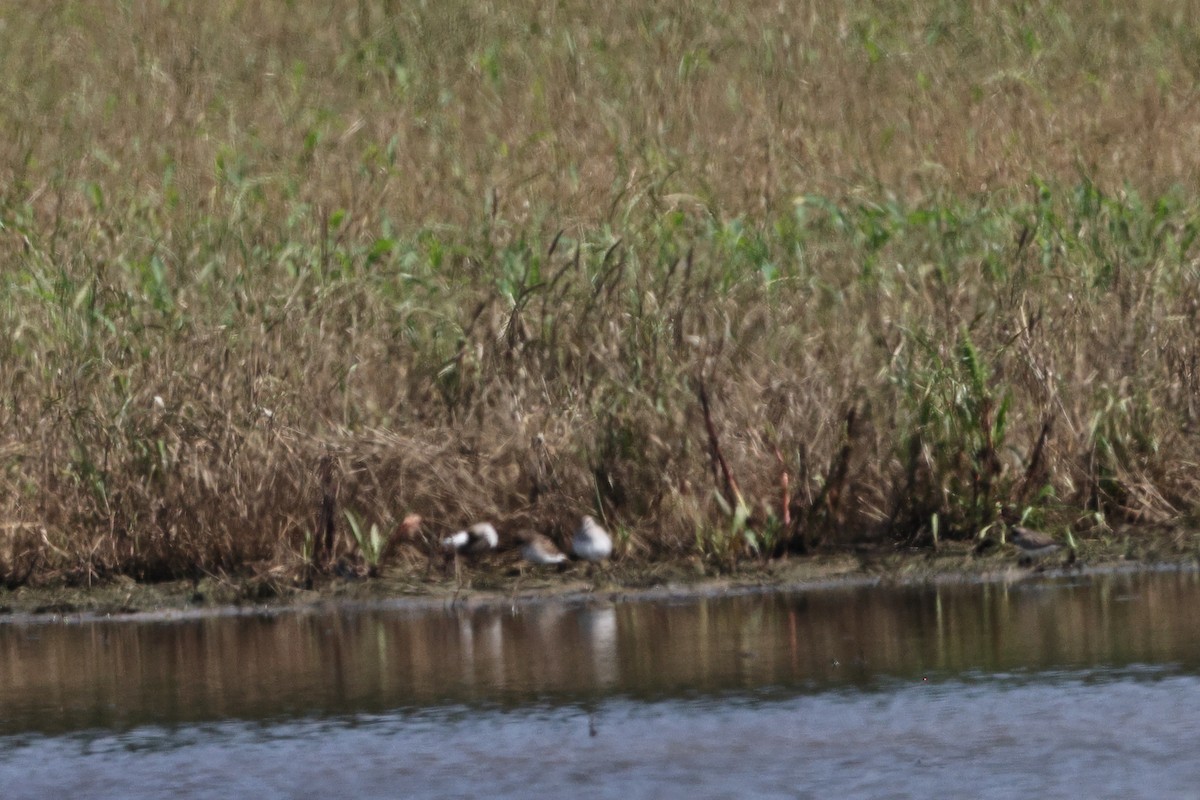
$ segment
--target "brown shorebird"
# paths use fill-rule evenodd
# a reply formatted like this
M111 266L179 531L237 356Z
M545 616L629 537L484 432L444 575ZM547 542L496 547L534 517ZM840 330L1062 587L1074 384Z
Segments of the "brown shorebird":
M598 562L610 557L613 549L613 542L607 531L602 527L590 516L584 516L572 540L572 550L577 557L587 561Z
M409 513L403 520L398 528L397 533L404 538L409 539L414 538L424 520L420 515L413 513Z
M499 538L496 530L490 523L482 522L471 525L466 529L445 538L441 542L443 549L457 553L462 553L475 555L493 550L498 546Z
M380 555L380 562L388 561L394 556L402 544L410 544L414 542L420 529L423 520L419 514L408 514L392 533L389 537Z
M1060 545L1049 535L1023 526L1016 525L1012 527L1011 541L1021 550L1023 559L1031 560L1043 557L1060 549Z
M521 555L524 560L534 564L564 564L568 559L554 544L549 538L542 534L530 532L522 532L516 537L521 546Z

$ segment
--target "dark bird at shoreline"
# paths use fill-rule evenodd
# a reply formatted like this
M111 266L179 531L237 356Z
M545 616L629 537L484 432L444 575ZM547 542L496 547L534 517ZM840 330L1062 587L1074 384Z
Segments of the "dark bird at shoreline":
M1039 558L1059 550L1061 546L1049 535L1039 531L1015 524L1012 528L1011 540L1021 551L1024 558L1032 559Z

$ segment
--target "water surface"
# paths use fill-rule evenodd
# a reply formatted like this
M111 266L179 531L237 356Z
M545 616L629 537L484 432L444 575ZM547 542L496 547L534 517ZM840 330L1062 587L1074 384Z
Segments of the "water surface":
M1192 797L1200 778L1191 749L1200 730L1200 576L1193 572L1161 572L1013 583L890 589L863 587L661 601L528 604L510 608L299 612L147 623L103 621L0 625L0 781L6 797L195 797L463 796L918 797L935 796Z

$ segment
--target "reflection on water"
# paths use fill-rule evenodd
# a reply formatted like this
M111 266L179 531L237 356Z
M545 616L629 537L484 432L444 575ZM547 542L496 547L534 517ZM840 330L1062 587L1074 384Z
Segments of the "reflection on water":
M1190 670L1200 663L1200 575L1192 571L1056 582L887 589L865 587L786 594L749 594L682 601L527 605L466 610L308 612L136 624L102 621L68 624L0 625L0 733L27 730L47 731L225 719L346 714L450 704L521 705L537 699L567 701L619 694L645 699L708 695L766 688L811 692L838 686L868 687L881 677L908 677L1170 663Z
M890 589L861 587L788 594L750 594L682 601L539 603L504 608L310 612L149 623L0 624L0 781L7 797L76 793L82 796L123 795L134 783L143 796L230 796L232 786L264 796L396 796L416 786L455 797L486 787L495 796L578 793L604 796L690 793L699 796L956 795L987 795L963 770L1047 797L1089 785L1103 796L1161 796L1200 777L1186 751L1200 727L1200 576L1191 571L1057 581ZM1120 788L1116 756L1143 780ZM555 769L539 769L549 753Z

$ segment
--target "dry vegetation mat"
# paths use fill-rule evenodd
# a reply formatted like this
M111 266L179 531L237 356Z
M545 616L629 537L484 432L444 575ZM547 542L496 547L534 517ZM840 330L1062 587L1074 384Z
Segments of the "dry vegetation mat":
M60 0L0 8L0 325L0 581L9 585L128 576L144 580L268 571L299 576L331 566L421 572L426 543L480 518L565 539L582 513L606 520L623 561L694 559L719 567L788 553L975 540L1015 521L1086 540L1123 527L1187 529L1200 505L1200 250L1200 26L1195 3L988 2L508 3L100 3ZM412 513L425 520L415 537L395 536Z

